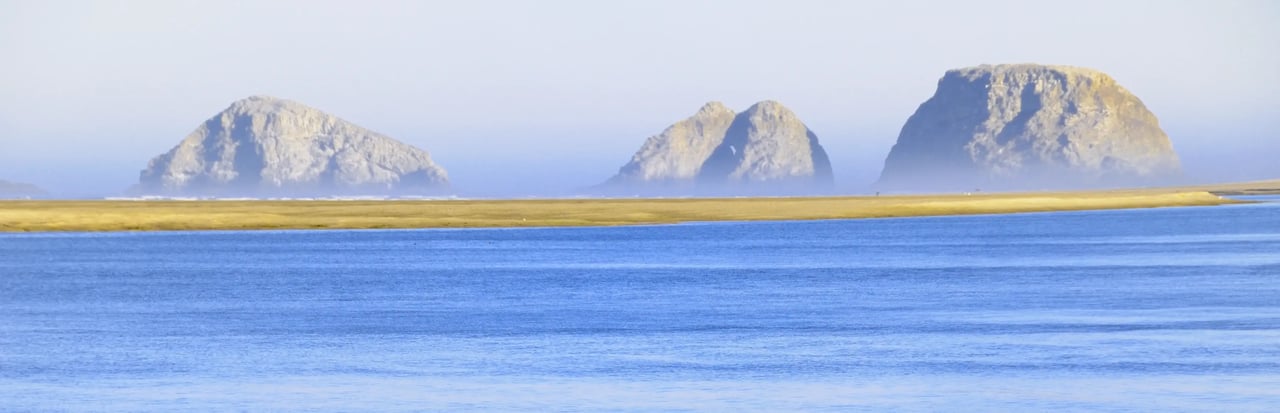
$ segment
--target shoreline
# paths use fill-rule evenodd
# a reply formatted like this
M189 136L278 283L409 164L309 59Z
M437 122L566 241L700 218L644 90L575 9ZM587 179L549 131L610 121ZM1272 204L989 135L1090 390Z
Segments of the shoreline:
M543 200L428 200L342 201L322 200L288 201L257 200L141 201L132 200L0 201L0 232L73 232L354 229L497 228L645 225L696 222L813 220L911 217L1221 205L1247 202L1225 198L1205 190L1166 189L1139 189L1111 191L864 196L792 198L567 199Z

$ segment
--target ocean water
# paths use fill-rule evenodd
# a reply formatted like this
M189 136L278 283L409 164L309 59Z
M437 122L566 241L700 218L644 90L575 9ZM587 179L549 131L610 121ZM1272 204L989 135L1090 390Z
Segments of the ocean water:
M588 411L611 410L882 411L1280 411L1280 202L1230 206L928 218L795 222L717 223L607 228L0 234L0 411Z

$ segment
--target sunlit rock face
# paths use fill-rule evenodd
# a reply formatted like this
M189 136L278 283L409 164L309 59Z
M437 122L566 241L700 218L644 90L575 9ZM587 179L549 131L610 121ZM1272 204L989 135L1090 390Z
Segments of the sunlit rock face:
M138 192L149 194L232 195L267 196L278 195L342 195L425 194L438 193L448 188L446 171L434 163L427 152L297 102L265 96L254 96L236 102L204 123L171 150L153 159L141 173Z
M708 103L693 116L670 126L660 134L649 138L626 165L602 187L615 192L733 194L801 193L828 188L832 180L831 164L815 134L807 128L794 112L777 102L763 101L738 114L718 102Z
M735 112L719 102L710 102L703 106L697 113L666 128L662 133L648 138L627 164L621 167L617 175L610 179L610 183L621 185L677 185L689 183L697 176L703 164L724 141L726 133L736 117Z
M938 83L937 91L907 121L886 160L879 183L882 188L924 190L974 188L1015 189L1134 185L1168 182L1181 175L1180 160L1155 117L1140 100L1101 71L1074 67L1019 64L1015 65L986 65L948 71Z

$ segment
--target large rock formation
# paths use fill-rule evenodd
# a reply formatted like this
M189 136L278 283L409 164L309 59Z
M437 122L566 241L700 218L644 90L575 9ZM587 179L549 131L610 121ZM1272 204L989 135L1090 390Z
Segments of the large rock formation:
M815 134L806 127L792 111L775 101L763 101L738 114L726 133L724 140L704 163L698 175L699 183L776 183L785 185L791 183L814 183L829 184L832 180L832 172L828 156L818 142Z
M718 102L708 103L693 116L668 127L663 133L649 138L626 165L603 186L613 191L650 193L669 191L713 193L758 193L781 192L800 193L824 188L832 182L832 173L829 159L815 136L792 111L775 101L763 101L738 114Z
M1180 174L1180 161L1154 116L1139 99L1116 83L1109 75L1093 70L1073 67L1021 64L1017 65L988 65L948 71L939 82L936 93L908 119L887 159L879 182L882 187L904 189L1040 188L1091 186L1112 186L1162 182Z
M735 112L719 102L710 102L705 105L693 116L669 126L660 134L648 138L627 164L620 168L619 173L610 180L611 184L626 184L677 185L692 182L699 172L703 164L724 140L726 133L736 116Z
M141 172L139 191L148 194L244 195L253 196L304 195L421 194L438 192L448 186L447 173L434 163L427 152L296 102L265 96L254 96L232 103L229 108L209 119L170 151L151 160L147 168Z
M45 191L35 185L24 183L13 182L0 180L0 199L26 198L37 197L41 197L47 195Z

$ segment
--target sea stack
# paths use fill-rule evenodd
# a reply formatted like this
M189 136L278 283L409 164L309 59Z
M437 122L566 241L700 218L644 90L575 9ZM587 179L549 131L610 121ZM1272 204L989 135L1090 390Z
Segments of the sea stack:
M828 188L833 180L830 162L816 135L801 122L794 112L775 101L763 101L738 114L719 102L708 103L691 117L671 125L660 134L648 138L627 164L602 187L607 191L625 193L730 194L803 193Z
M627 164L621 167L617 175L610 179L609 184L618 185L687 186L696 178L703 164L724 140L726 133L736 116L735 112L719 102L708 102L693 115L666 128L662 133L648 138Z
M907 121L886 160L878 185L887 189L921 190L980 189L1038 189L1134 185L1166 182L1181 175L1180 160L1156 118L1140 100L1105 73L1085 68L1028 64L986 65L949 71L940 79L935 95L921 105Z
M16 182L12 182L4 180L0 180L0 199L22 199L36 197L42 197L48 195L43 189L31 184Z
M255 96L237 101L205 122L168 152L154 158L141 173L138 189L142 194L240 196L412 195L440 193L449 186L446 171L434 163L427 152L300 103L267 96Z

